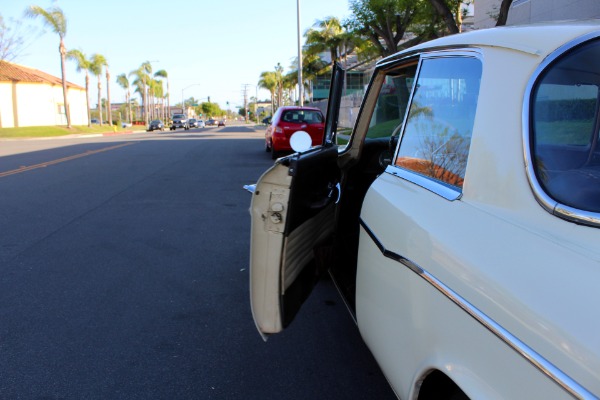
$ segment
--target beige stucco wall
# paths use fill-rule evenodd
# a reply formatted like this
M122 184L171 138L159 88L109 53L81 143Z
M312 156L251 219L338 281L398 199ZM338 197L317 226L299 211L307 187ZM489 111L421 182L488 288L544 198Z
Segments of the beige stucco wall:
M13 116L12 91L12 84L9 82L0 82L0 127L14 127Z
M507 25L511 25L524 24L547 21L578 19L600 18L600 1L596 0L513 0L508 16ZM474 25L475 29L481 29L495 26L496 22L493 17L497 15L501 0L477 0L475 4L474 15Z
M548 21L577 19L600 18L600 1L596 0L513 0L513 4L510 10L508 17L507 24L512 25Z
M66 125L66 118L62 107L64 103L62 86L36 83L17 83L13 89L13 82L0 82L0 127L4 128L32 126L45 126ZM71 111L71 125L88 125L85 89L69 88L68 93L68 98ZM13 100L13 91L17 97ZM15 109L17 114L15 121Z
M474 9L474 15L473 20L475 29L482 29L494 27L496 22L492 15L497 15L497 11L501 2L500 0L477 0Z

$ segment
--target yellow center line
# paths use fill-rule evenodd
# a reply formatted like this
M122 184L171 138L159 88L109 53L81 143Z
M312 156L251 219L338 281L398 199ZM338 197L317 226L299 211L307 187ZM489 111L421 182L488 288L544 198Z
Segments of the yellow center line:
M87 156L116 149L137 143L138 142L129 142L117 145L96 150L92 150L82 153L38 164L29 166L23 166L16 169L3 172L0 172L0 178L32 170L49 166Z

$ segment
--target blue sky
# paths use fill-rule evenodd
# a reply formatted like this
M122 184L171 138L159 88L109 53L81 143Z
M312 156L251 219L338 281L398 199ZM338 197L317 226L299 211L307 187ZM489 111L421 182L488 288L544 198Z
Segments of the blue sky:
M116 102L125 101L124 91L115 82L115 76L137 69L144 61L151 61L154 72L163 68L168 72L172 104L181 102L182 94L186 99L192 96L198 99L209 97L224 109L228 100L232 109L243 104L243 88L247 87L248 97L256 95L256 87L261 71L272 71L279 61L287 73L297 53L297 0L203 0L199 1L181 0L158 1L138 0L111 0L93 1L77 0L39 1L2 0L1 14L11 27L10 18L22 21L21 33L28 32L27 26L42 28L42 19L28 20L23 17L24 10L32 4L47 8L53 5L59 6L67 18L67 33L65 39L66 49L79 49L89 57L94 53L100 53L108 60L111 77L111 101ZM14 62L44 71L60 77L60 57L58 51L59 36L46 28L46 32L30 44ZM348 0L300 0L301 34L318 21L332 15L342 20L349 15ZM67 80L84 87L84 74L77 73L73 62L67 62ZM95 105L97 78L92 78L91 102ZM268 92L258 91L260 100L269 98Z

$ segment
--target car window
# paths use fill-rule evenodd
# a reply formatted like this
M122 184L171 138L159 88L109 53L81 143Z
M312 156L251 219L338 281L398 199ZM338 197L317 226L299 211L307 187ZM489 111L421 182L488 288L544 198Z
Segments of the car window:
M285 122L294 123L307 123L311 124L318 123L322 123L324 119L321 113L317 111L309 110L292 110L284 113L281 119Z
M417 63L413 65L389 72L386 76L378 97L377 102L369 127L367 134L367 138L389 137L393 135L399 135L400 131L406 112L417 68Z
M458 190L462 189L476 111L482 69L480 60L473 57L440 57L438 58L426 58L422 60L415 88L395 161L395 165L429 179Z
M600 148L598 148L599 134L600 62L600 42L594 41L573 50L549 65L533 88L531 100L532 157L536 177L548 195L558 202L577 209L594 212L600 212Z

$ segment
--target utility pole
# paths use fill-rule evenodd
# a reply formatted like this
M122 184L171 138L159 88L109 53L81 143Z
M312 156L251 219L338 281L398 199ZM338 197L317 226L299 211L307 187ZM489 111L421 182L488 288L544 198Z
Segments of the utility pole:
M298 56L298 76L299 98L299 106L304 106L303 97L303 88L302 65L303 65L302 58L301 36L300 25L300 0L297 0L297 22Z
M248 87L253 86L250 84L243 84L242 87L243 94L244 100L244 105L245 115L244 117L246 122L248 122Z

